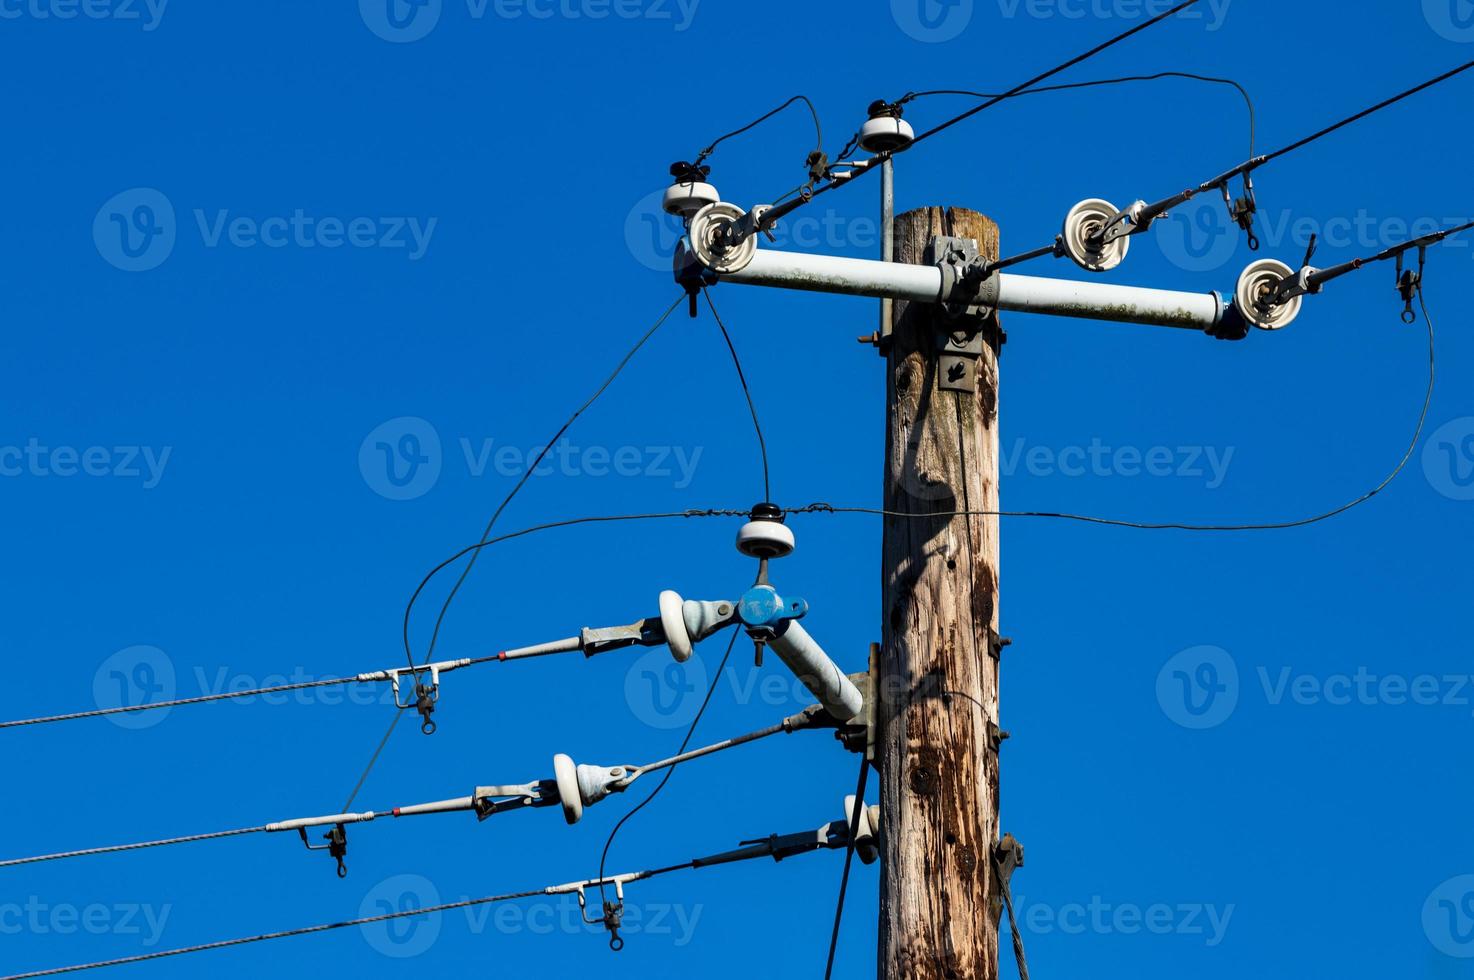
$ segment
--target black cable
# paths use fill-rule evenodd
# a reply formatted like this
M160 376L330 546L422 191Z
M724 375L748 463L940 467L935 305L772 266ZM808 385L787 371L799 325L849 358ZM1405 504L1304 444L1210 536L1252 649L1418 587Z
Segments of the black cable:
M865 806L865 792L868 774L869 762L862 753L854 807L850 819L849 834L826 964L825 980L830 980L832 973L847 890L847 886L854 854L861 816Z
M1298 141L1264 156L1257 166L1269 162L1301 148L1364 118L1382 110L1458 75L1474 67L1474 60L1427 81L1400 94L1359 112Z
M394 912L344 921L213 942L102 961L12 975L0 980L26 980L88 970L143 962L192 953L232 947L265 941L317 933L406 917L430 914L491 903L531 897L545 894L544 890L538 889L460 901L418 909Z
M0 861L0 868L88 856L115 853L188 843L192 843L250 834L266 832L267 825L262 826L186 836L145 842L107 846L41 855Z
M730 335L714 305L708 289L703 285L702 292L729 350L740 383L749 408L760 451L764 490L763 501L772 501L767 450L764 436L740 359Z
M1395 468L1376 487L1348 503L1327 512L1310 517L1282 522L1217 525L1177 523L1146 523L1061 512L1027 511L947 511L932 513L894 511L874 508L838 507L825 503L817 503L785 510L787 514L810 513L854 513L893 517L925 519L949 518L963 515L1064 520L1106 526L1145 530L1175 530L1197 532L1238 532L1283 530L1304 527L1329 520L1369 501L1383 491L1402 473L1415 451L1426 423L1435 386L1436 370L1434 323L1428 311L1421 287L1418 288L1418 298L1423 311L1428 337L1429 376L1425 398L1411 442Z
M642 336L618 363L613 371L585 402L577 408L544 446L516 484L496 509L487 524L482 536L483 541L488 537L502 513L530 478L547 454L578 418L605 392L634 356L686 298L683 292ZM474 567L477 555L473 554L446 598L438 615L426 653L427 662L434 652L440 630L449 607ZM414 603L413 597L405 610L403 628L403 641L406 654L414 667L409 638L409 623Z
M21 720L0 722L0 729L76 720L134 712L169 708L316 688L361 683L389 683L389 679L369 678L360 675L286 684L261 688L176 699L135 705L89 710ZM498 657L494 655L470 659L461 665L466 667L497 661Z
M548 441L536 458L493 513L483 532L482 539L483 544L503 512L530 478L542 460L578 417L602 395L638 351L669 317L685 298L684 292L652 325L616 366L614 370L596 390L562 425L552 439ZM444 600L434 626L425 657L426 664L431 660L443 622L450 606L475 565L480 550L474 550L465 567ZM402 712L398 708L343 809L349 809L377 761L384 747L396 728ZM415 602L424 587L423 581L406 606L402 628L402 640L405 653L411 669L415 666L409 638L409 624Z
M608 854L617 835L624 825L658 796L675 773L678 764L669 767L656 787L638 804L622 816L612 829L602 850L597 878L603 879ZM740 634L739 630L734 629L731 640L713 676L707 692L675 755L679 756L685 752L704 713L716 689ZM600 886L601 902L605 899L605 887L601 882Z
M1168 78L1179 78L1233 86L1246 102L1249 119L1249 158L1254 156L1256 125L1256 109L1253 100L1243 85L1232 79L1175 71L1167 71L1149 75L1138 75L1032 88L1016 93L1014 97L1142 81L1150 81ZM918 98L941 95L952 95L982 98L1002 98L998 94L956 89L940 89L906 93L897 103L902 105Z
M1201 0L1185 0L1170 9L1041 74L1017 86L1000 96L988 100L918 135L908 146L908 150L923 141L993 106L1081 63L1196 4ZM879 168L868 166L857 170L843 180L832 180L802 198L769 211L759 223L761 231L770 228L779 220L813 199L838 187L852 183L854 178ZM881 159L889 159L894 153L882 153Z
M816 150L822 150L823 138L819 116L812 102L805 95L796 95L779 106L746 125L738 129L721 136L700 152L692 165L698 166L711 155L719 144L730 138L743 134L797 102L802 101L808 108L813 119L816 135Z
M673 512L585 517L549 522L481 541L462 549L433 568L423 579L415 591L417 596L438 573L467 555L509 540L551 529L595 523L683 518L726 517L749 517L749 511L734 509L709 509ZM398 709L348 799L341 809L345 812L349 810L404 712Z

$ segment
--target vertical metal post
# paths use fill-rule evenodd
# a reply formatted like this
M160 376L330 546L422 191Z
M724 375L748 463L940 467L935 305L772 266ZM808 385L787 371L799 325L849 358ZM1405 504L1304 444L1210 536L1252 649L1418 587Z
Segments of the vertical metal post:
M886 158L881 165L881 216L880 227L881 249L881 260L887 262L894 261L894 166L891 158ZM889 340L892 328L893 301L889 298L881 298L880 303L880 327L878 333L882 353Z

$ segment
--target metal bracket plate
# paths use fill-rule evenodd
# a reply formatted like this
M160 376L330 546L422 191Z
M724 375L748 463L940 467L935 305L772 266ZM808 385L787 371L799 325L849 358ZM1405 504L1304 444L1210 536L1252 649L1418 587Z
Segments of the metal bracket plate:
M983 303L947 303L941 305L941 313L938 317L939 331L938 385L941 390L976 393L978 382L978 360L983 352L982 326L993 310ZM949 236L936 236L928 243L927 258L941 269L943 276L943 295L951 295L980 255L976 240Z

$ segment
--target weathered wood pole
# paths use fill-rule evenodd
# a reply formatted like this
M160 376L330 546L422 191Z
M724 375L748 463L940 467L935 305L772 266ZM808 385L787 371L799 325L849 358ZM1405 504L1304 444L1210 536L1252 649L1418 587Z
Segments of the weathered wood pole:
M928 305L896 301L887 361L887 433L884 498L887 511L939 515L925 518L886 517L883 544L883 643L879 663L879 741L877 752L883 832L878 975L886 980L996 980L999 950L996 882L991 857L999 835L998 676L997 658L999 531L997 516L949 516L958 511L997 511L999 502L998 353L1002 340L996 314L983 323L976 392L945 391L939 384L940 311ZM986 259L998 258L998 226L979 213L962 209L927 208L897 215L894 227L895 261L922 263L933 235L973 238Z

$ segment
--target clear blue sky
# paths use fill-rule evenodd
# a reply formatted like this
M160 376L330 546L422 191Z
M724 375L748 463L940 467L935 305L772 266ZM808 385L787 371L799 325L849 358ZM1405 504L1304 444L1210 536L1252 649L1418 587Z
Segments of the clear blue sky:
M414 18L381 0L333 4L0 0L5 129L3 251L4 657L10 718L395 665L403 601L426 569L474 539L525 460L676 295L663 259L674 235L650 207L670 164L799 91L815 99L834 152L873 99L929 87L1007 87L1142 19L1138 0L899 0L866 4L434 0ZM1231 537L1006 521L1002 605L1005 630L1003 824L1029 852L1015 885L1035 976L1281 975L1463 977L1474 954L1471 737L1468 544L1474 524L1474 342L1466 313L1474 250L1462 241L1432 254L1427 294L1440 326L1440 382L1423 442L1404 476L1368 507L1308 529ZM1230 346L1191 333L1012 316L1003 368L1004 504L1156 521L1284 519L1329 509L1379 482L1406 446L1427 381L1423 328L1401 324L1391 267L1337 282L1290 329ZM0 889L0 974L592 877L606 832L639 794L603 803L571 829L553 812L426 818L351 829L347 880L286 834L9 870ZM140 729L101 720L4 732L3 857L258 824L339 809L393 709L310 699L181 708ZM672 876L629 891L642 922L619 957L556 900L374 932L355 929L120 970L137 977L383 975L409 967L447 976L496 969L551 977L819 975L841 866L836 854ZM899 162L898 206L969 205L998 219L1006 250L1045 244L1078 199L1160 197L1231 167L1246 155L1245 108L1231 89L1171 81L1017 100L958 127ZM377 809L551 775L551 755L633 764L673 752L700 678L624 653L467 670L447 677L434 738L402 724L357 805ZM1072 72L1070 80L1175 69L1236 76L1256 96L1266 150L1474 56L1474 20L1466 0L1365 4L1207 0L1198 20L1176 19ZM747 414L716 326L680 315L667 323L503 518L507 530L568 516L752 504L761 489ZM447 622L440 653L472 656L652 613L659 590L728 597L751 579L728 519L561 530L488 551ZM852 337L874 327L874 302L717 288L767 428L778 502L879 503L883 365ZM1315 229L1327 265L1469 218L1470 76L1267 167L1259 177L1263 254L1296 263ZM852 760L823 735L785 737L689 766L619 837L609 869L653 867L833 820L855 781ZM851 670L877 635L879 523L868 517L795 518L799 549L773 575L812 605L808 627ZM1140 240L1112 282L1226 291L1251 256L1213 204L1186 209ZM813 127L799 108L717 151L713 178L727 199L750 206L798 184ZM740 649L700 728L698 743L765 726L807 704L773 659L759 678ZM876 184L868 180L817 202L784 232L791 247L873 256ZM856 865L838 974L872 970L877 874ZM911 107L921 127L966 104L941 97ZM389 479L380 443L424 462ZM1047 261L1034 274L1084 275Z

